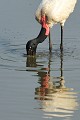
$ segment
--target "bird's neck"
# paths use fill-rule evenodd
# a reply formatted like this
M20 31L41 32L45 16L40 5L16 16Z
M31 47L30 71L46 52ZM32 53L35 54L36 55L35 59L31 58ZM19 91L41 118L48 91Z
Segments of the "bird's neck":
M37 40L37 44L41 43L46 39L48 35L44 34L46 33L46 29L42 27L40 32L36 39Z
M46 39L50 32L50 29L48 24L47 23L47 17L44 15L41 16L41 21L40 21L42 26L39 34L36 39L37 44L41 43Z

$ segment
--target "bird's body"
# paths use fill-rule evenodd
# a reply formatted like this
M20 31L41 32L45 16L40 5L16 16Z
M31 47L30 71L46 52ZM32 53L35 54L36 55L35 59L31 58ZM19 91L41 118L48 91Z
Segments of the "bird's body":
M42 0L37 10L36 11L35 17L37 21L41 24L42 27L40 32L38 36L37 38L36 36L36 38L29 41L28 42L26 46L27 53L28 55L32 55L36 54L36 49L38 44L44 41L47 37L48 36L50 36L50 28L55 24L60 23L61 27L61 42L60 47L62 51L63 47L63 27L66 20L73 11L76 3L78 1L76 0ZM49 38L49 49L51 53L52 47L51 41Z
M48 27L52 27L54 25L52 24L60 23L61 25L65 25L64 24L66 20L73 11L76 3L78 1L76 0L42 0L42 1L39 6L37 10L36 11L36 15L35 15L38 22L40 23L42 15L45 15L47 18L47 24L50 26Z

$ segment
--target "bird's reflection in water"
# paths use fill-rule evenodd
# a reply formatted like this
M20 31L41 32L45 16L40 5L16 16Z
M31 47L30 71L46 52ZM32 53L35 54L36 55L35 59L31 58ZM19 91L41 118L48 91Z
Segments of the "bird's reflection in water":
M26 62L26 67L36 67L37 66L36 61L36 57L34 56L28 56Z
M51 59L51 55L49 56L49 60L48 67L44 69L47 71L42 72L44 71L36 71L38 75L39 79L38 82L40 85L40 87L36 88L35 89L35 98L39 103L39 108L35 108L43 111L44 111L44 113L43 117L46 118L61 117L65 117L65 118L73 116L74 111L76 110L78 105L77 100L77 94L74 92L73 92L71 88L67 88L65 85L65 81L63 75L63 51L61 51L60 58L61 62L60 67L60 76L58 77L54 77L50 75L50 69ZM36 62L36 58L35 57L32 63L34 64L30 65L32 60L29 60L34 58L29 58L31 59L27 60L27 64L26 65L31 67L35 67L37 66ZM35 60L35 64L34 62Z

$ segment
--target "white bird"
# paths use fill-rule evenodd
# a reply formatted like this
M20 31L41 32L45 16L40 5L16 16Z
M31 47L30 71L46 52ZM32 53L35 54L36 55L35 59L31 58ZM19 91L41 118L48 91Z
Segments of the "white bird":
M37 21L41 24L42 27L40 33L37 38L34 39L29 41L28 42L26 46L27 54L35 54L36 52L37 45L42 42L43 42L46 37L49 36L50 32L50 28L55 24L60 23L61 27L61 42L60 46L62 50L63 48L63 27L65 22L69 16L73 11L76 4L77 0L42 0L37 10L36 11L35 17ZM50 45L49 49L50 47L50 51L52 49Z

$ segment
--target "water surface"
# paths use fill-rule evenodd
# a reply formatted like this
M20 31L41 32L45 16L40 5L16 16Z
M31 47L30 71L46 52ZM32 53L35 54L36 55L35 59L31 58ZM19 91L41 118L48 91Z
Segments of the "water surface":
M36 119L42 120L46 119L63 120L79 120L80 108L80 40L80 36L79 11L80 2L78 0L78 3L74 12L67 21L64 28L64 51L60 51L59 47L60 45L60 26L56 25L52 28L51 33L51 38L53 42L53 48L52 53L50 56L48 49L48 39L45 40L44 43L39 45L37 51L37 55L34 57L28 57L24 54L26 54L25 45L26 44L28 40L33 38L38 34L40 30L40 26L36 21L34 15L35 11L37 7L40 2L41 1L37 0L37 2L30 0L29 1L23 0L13 0L15 1L9 0L0 0L0 119L3 120L26 120L38 120Z

